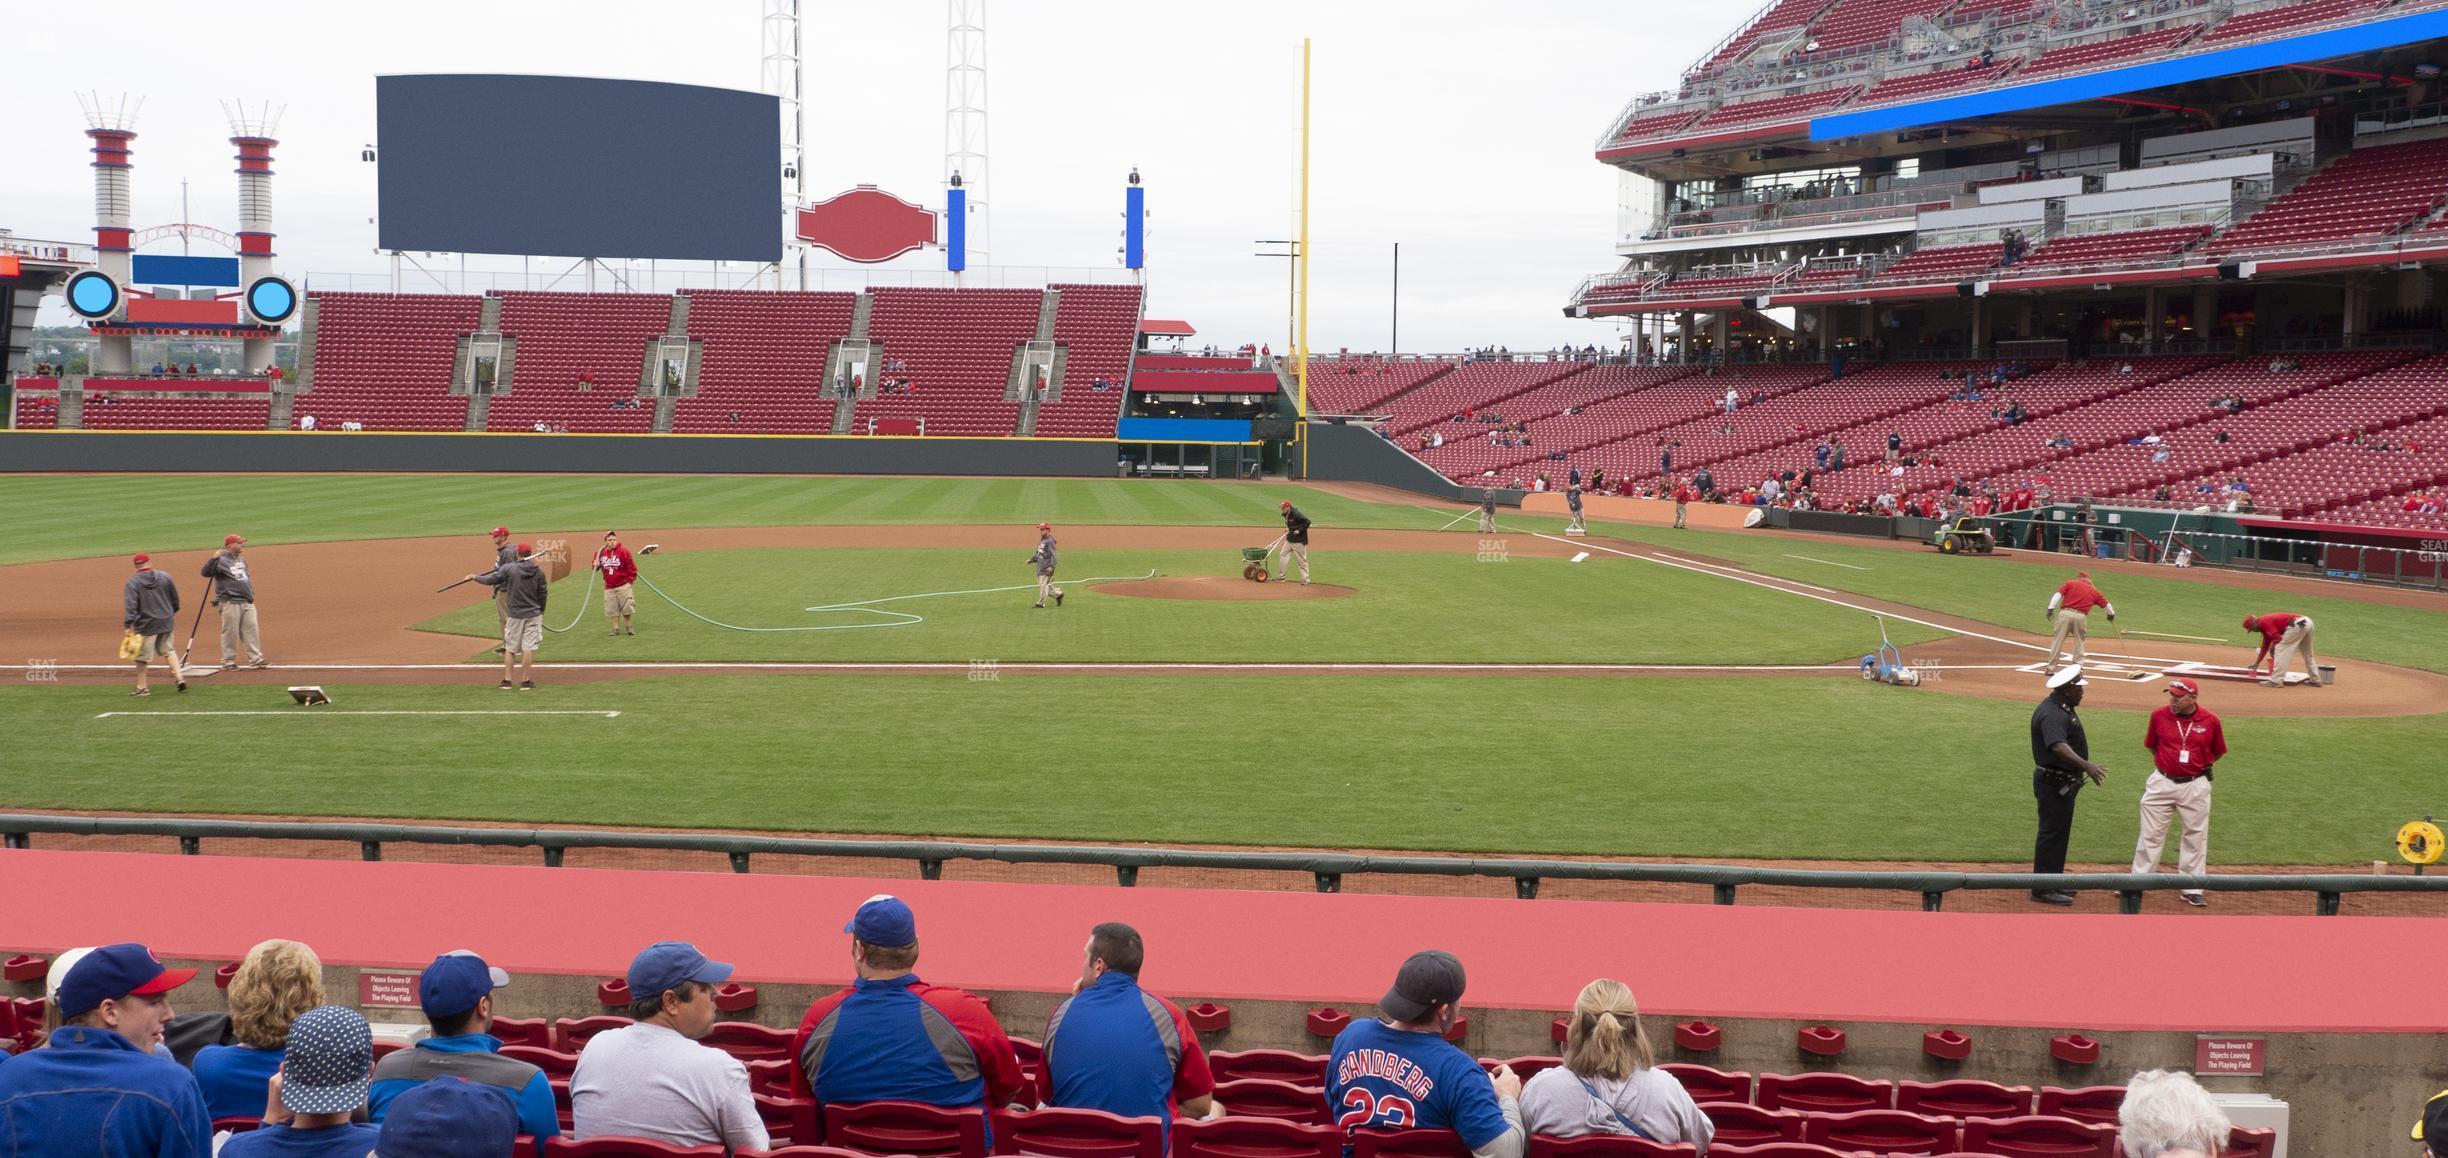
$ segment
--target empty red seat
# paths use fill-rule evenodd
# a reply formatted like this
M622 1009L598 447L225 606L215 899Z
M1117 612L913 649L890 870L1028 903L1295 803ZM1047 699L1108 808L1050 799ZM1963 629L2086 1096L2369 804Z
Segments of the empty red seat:
M1722 1101L1704 1101L1699 1103L1700 1110L1715 1126L1715 1143L1756 1144L1778 1141L1801 1141L1807 1115L1801 1111L1768 1109L1742 1102Z
M1787 1141L1765 1143L1754 1145L1711 1145L1708 1151L1711 1158L1858 1158L1858 1152L1835 1149L1815 1144Z
M2085 1122L2058 1116L2027 1116L2004 1118L1976 1118L1964 1122L1961 1143L1965 1149L2013 1158L2112 1158L2117 1146L2117 1128L2111 1124Z
M1211 1075L1218 1083L1253 1078L1322 1088L1325 1080L1328 1060L1325 1055L1313 1055L1273 1049L1253 1049L1244 1051L1215 1051L1208 1055Z
M785 1059L789 1057L793 1031L744 1022L720 1022L701 1040L701 1044L718 1049L743 1061Z
M1172 1155L1176 1158L1344 1158L1345 1132L1332 1126L1303 1124L1268 1118L1230 1117L1212 1120L1176 1122L1172 1128Z
M1961 1129L1954 1120L1895 1110L1864 1110L1846 1113L1813 1113L1805 1120L1804 1141L1843 1150L1875 1152L1884 1155L1937 1155L1956 1149Z
M992 1115L993 1151L1002 1155L1037 1155L1049 1158L1166 1158L1165 1124L1156 1117L1125 1117L1094 1109L1048 1108L1029 1111L998 1109Z
M1246 1078L1218 1082L1212 1095L1233 1114L1272 1118L1314 1125L1330 1124L1332 1120L1325 1103L1323 1085L1301 1085L1269 1079Z
M836 1103L822 1107L824 1144L879 1155L911 1155L928 1158L985 1158L987 1122L984 1112L976 1108L955 1109L902 1101L882 1101L865 1103Z
M503 1045L498 1052L503 1056L535 1065L549 1077L567 1077L573 1073L578 1059L577 1053L523 1045Z
M574 1054L581 1050L585 1042L597 1033L634 1024L631 1018L612 1015L604 1015L578 1019L559 1019L554 1022L553 1037L553 1049Z
M1755 1103L1768 1109L1788 1109L1819 1113L1836 1113L1891 1108L1894 1103L1894 1087L1892 1082L1870 1080L1834 1072L1811 1072L1796 1075L1760 1074Z
M2034 1106L2034 1090L2027 1086L2008 1086L1986 1081L1960 1079L1933 1083L1902 1081L1897 1084L1896 1108L1913 1112L1962 1118L2007 1118L2031 1114Z
M1695 1102L1751 1102L1752 1074L1746 1071L1726 1071L1695 1063L1666 1063L1657 1067L1662 1071L1674 1076Z
M1680 1158L1688 1158L1700 1153L1693 1143L1665 1143L1626 1135L1594 1134L1568 1139L1534 1136L1528 1141L1527 1158Z
M1405 1129L1393 1130L1360 1129L1350 1132L1350 1158L1471 1158L1471 1150L1454 1131L1446 1129Z
M560 1137L547 1140L543 1152L548 1156L565 1156L569 1158L678 1158L682 1156L704 1156L718 1158L728 1152L725 1146L717 1144L677 1146L642 1138L615 1136L599 1136L581 1141Z

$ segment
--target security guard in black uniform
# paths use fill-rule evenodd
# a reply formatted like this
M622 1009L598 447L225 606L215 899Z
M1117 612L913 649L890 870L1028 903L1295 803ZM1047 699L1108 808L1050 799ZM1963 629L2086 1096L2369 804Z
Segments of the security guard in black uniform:
M2077 797L2086 777L2092 784L2105 784L2108 769L2088 759L2087 737L2075 710L2083 698L2085 683L2080 665L2068 665L2049 678L2050 695L2033 712L2030 725L2033 765L2033 791L2037 801L2038 823L2033 869L2035 874L2063 874ZM2072 905L2076 895L2068 890L2035 890L2030 894L2033 901L2056 905Z

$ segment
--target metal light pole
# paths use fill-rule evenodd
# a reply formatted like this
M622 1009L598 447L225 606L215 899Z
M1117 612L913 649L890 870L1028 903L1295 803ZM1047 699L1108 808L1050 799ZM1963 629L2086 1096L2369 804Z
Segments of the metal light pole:
M1266 239L1253 242L1258 245L1283 247L1280 252L1261 252L1253 255L1258 257L1287 259L1287 331L1286 356L1290 357L1297 343L1297 298L1299 263L1303 251L1300 241L1285 239Z
M1392 312L1391 333L1388 350L1389 355L1399 354L1399 297L1400 243L1396 241L1393 245L1392 283Z

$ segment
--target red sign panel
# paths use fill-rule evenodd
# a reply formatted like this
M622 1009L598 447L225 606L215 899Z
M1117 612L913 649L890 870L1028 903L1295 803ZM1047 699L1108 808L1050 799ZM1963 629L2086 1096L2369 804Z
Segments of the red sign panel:
M2259 1076L2265 1074L2265 1052L2266 1042L2265 1038L2217 1037L2205 1035L2198 1037L2194 1070L2198 1074L2215 1074Z
M416 973L395 973L364 971L359 974L360 1006L415 1008L420 1006L420 975Z
M206 301L132 298L128 302L127 320L132 323L200 325L235 325L240 321L237 301Z
M825 249L853 262L881 263L935 242L937 213L871 186L864 185L797 211L795 232L798 239Z

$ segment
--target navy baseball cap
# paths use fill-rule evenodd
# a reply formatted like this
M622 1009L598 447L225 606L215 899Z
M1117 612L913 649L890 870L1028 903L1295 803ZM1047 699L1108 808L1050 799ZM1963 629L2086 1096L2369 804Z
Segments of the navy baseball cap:
M637 955L627 973L626 979L633 999L643 1000L655 997L685 982L716 984L726 981L735 970L731 964L711 961L691 943L665 940L654 944Z
M55 997L62 1020L90 1012L106 1000L132 995L155 995L170 992L194 977L196 969L167 969L149 947L135 943L123 943L95 948L76 963L62 979Z
M499 968L490 966L472 950L453 950L437 958L422 972L420 984L420 1006L429 1017L449 1017L472 1010L481 999L510 982L509 974Z
M401 1093L389 1103L375 1145L374 1158L497 1158L510 1153L518 1135L518 1121L511 1102L498 1088L476 1085L454 1075L430 1079Z
M917 941L914 913L906 903L891 894L879 894L863 902L843 930L865 944L887 947L898 947L913 944Z
M283 1054L281 1103L294 1114L346 1113L367 1104L374 1057L369 1022L355 1010L326 1004L301 1013L292 1023Z

